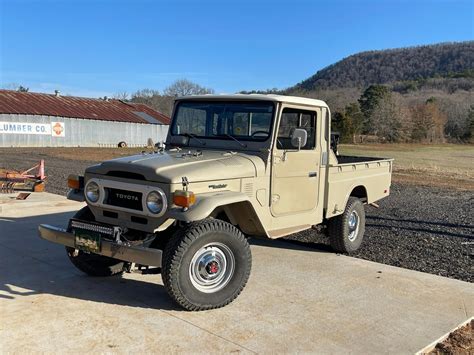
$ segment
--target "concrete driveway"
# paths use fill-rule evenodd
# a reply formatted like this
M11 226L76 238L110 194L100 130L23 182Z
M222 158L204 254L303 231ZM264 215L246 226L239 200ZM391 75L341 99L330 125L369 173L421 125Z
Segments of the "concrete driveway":
M194 313L182 311L171 302L163 288L160 275L126 274L122 277L90 278L76 270L69 262L62 247L37 238L37 225L41 223L65 225L72 214L81 205L57 196L44 193L34 195L22 202L10 200L7 196L0 197L0 352L194 352L233 352L414 353L474 314L474 284L361 260L284 242L272 241L252 241L253 269L249 283L239 298L230 305L218 310Z

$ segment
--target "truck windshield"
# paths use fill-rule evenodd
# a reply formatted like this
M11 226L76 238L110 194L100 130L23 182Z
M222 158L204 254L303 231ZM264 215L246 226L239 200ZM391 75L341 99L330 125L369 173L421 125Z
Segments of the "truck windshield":
M273 102L245 102L193 101L185 101L178 103L171 130L171 135L188 135L203 138L235 139L239 141L244 140L265 141L270 137L274 108Z

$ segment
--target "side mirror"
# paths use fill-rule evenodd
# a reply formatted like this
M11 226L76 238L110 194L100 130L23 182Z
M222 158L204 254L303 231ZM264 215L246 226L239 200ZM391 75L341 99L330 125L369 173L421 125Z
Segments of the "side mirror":
M295 128L292 133L291 138L291 145L299 150L307 144L307 131L304 129L299 128Z

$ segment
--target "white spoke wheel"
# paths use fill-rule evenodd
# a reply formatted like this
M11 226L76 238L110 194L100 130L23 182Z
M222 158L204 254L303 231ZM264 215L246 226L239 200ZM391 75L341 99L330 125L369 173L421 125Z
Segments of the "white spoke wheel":
M354 209L349 216L348 221L348 226L349 232L348 237L349 241L354 242L358 235L359 227L359 216L358 214Z
M234 273L235 265L235 259L232 250L222 243L210 243L198 250L191 261L189 268L189 275L192 283L200 292L210 293L217 292L227 285Z
M328 232L332 248L337 252L346 253L356 252L361 246L365 230L365 212L363 203L358 198L350 197L344 211L341 215L329 219L328 224Z
M246 239L239 229L227 222L216 219L208 219L192 223L178 230L166 245L163 256L162 267L162 277L165 288L174 301L185 309L194 311L212 309L222 307L233 301L241 292L245 286L249 277L251 268L251 255L250 248Z

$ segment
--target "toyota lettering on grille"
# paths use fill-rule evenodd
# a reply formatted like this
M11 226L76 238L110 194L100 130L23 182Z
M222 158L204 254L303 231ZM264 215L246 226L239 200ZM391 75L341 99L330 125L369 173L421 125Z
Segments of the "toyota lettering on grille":
M105 203L107 205L120 207L135 210L143 210L142 203L143 193L136 191L131 191L118 189L107 187L105 187L106 196Z
M123 194L121 193L117 193L115 194L117 198L129 200L139 201L138 197L136 196Z

